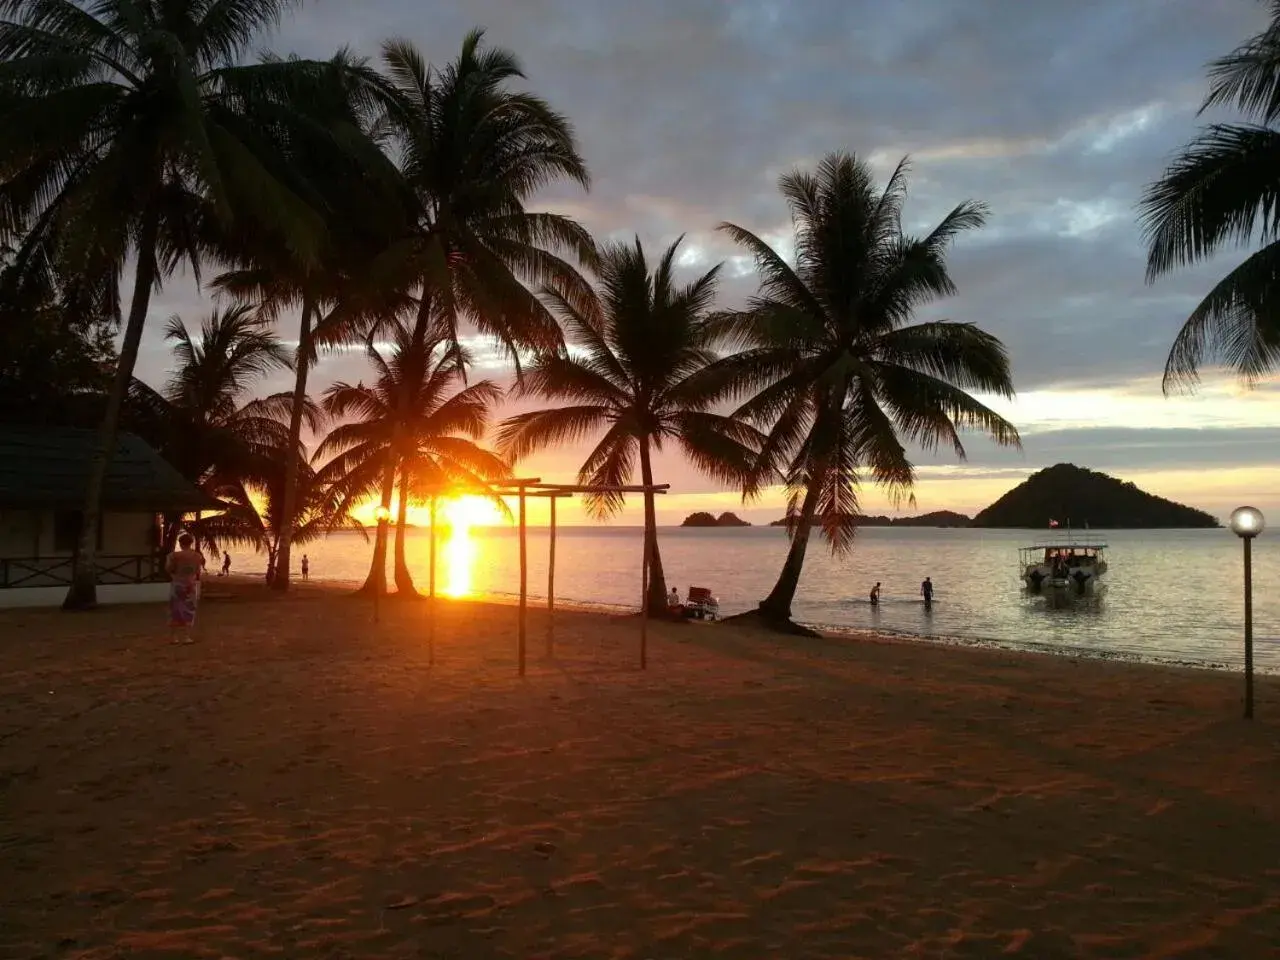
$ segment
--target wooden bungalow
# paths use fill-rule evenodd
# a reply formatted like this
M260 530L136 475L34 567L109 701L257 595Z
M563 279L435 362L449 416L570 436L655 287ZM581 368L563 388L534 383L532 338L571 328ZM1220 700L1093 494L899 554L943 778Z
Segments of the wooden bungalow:
M69 583L82 528L82 508L91 459L97 439L96 431L73 428L0 425L0 607L55 606L62 602ZM130 434L120 434L105 482L97 538L96 567L99 603L143 602L162 599L168 594L159 547L160 514L220 510L222 505L189 482L142 440Z

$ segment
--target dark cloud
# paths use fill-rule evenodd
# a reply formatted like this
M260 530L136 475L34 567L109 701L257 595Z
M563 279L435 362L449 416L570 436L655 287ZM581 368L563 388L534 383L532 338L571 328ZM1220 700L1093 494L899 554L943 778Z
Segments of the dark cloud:
M1230 49L1264 24L1266 8L1253 0L918 0L897 4L857 0L657 0L643 4L609 0L454 0L425 6L416 0L312 0L269 41L276 50L323 56L341 44L373 56L383 38L399 34L417 42L434 62L451 57L468 28L486 26L491 41L515 49L526 65L530 85L573 119L595 178L590 194L563 185L547 193L544 203L574 213L600 235L638 233L653 247L684 233L709 262L736 253L711 231L724 218L770 234L785 233L787 214L774 186L779 173L837 148L871 156L884 171L905 152L915 155L911 220L923 229L962 198L984 199L992 209L990 226L959 244L953 259L960 295L926 314L980 322L1010 345L1019 390L1148 376L1159 371L1180 321L1232 258L1146 286L1135 206L1142 188L1195 129L1206 61ZM189 284L175 283L157 303L156 317L178 310L194 319L203 307ZM323 363L317 382L361 376L360 359L350 355ZM1173 448L1215 460L1208 447L1186 441L1141 453L1144 463L1167 462ZM140 369L152 379L163 375L154 323ZM1058 438L1079 451L1109 442L1104 429ZM1049 442L1043 434L1027 450L1028 459L1053 462ZM726 281L728 302L749 293L749 276ZM1249 458L1249 444L1213 447L1222 458Z

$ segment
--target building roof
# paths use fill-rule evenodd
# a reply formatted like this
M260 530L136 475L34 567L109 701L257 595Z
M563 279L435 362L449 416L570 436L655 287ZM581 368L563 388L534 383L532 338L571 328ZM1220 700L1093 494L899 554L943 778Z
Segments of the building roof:
M82 508L98 432L77 428L0 425L0 508L77 510ZM102 496L102 509L120 512L185 512L225 509L223 505L197 488L141 439L129 433L120 433L107 475Z

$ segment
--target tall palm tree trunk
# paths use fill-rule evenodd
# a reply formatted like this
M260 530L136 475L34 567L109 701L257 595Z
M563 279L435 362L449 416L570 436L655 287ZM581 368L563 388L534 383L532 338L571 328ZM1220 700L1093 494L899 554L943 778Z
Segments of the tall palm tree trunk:
M394 551L394 578L398 594L406 598L419 596L407 566L405 554L406 523L410 481L409 468L407 464L401 469Z
M387 538L387 520L380 520L377 526L373 556L370 571L365 582L357 592L384 595L387 591L386 568ZM380 501L382 506L389 514L396 476L396 469L394 459L385 471Z
M89 464L89 479L81 518L82 524L73 564L72 581L62 606L64 610L81 610L96 607L96 550L103 489L117 440L121 410L132 378L157 273L156 251L159 231L159 213L154 204L144 215L138 243L138 262L125 334L95 449Z
M271 583L273 589L286 592L290 586L291 542L297 506L298 475L300 466L296 452L300 445L302 421L307 395L307 385L312 349L312 319L315 309L311 299L303 297L299 342L296 354L295 385L290 418L288 448L280 522L280 536L274 577Z
M777 582L767 598L759 603L759 610L767 619L783 621L791 619L791 606L796 593L815 517L819 488L818 478L812 478L802 504L799 518L793 533L787 557Z
M666 614L667 606L667 594L664 573L657 540L656 523L655 494L651 491L645 491L644 499L645 550L649 558L649 571L648 608L650 615ZM641 437L640 442L640 455L642 483L646 486L653 485L653 478L648 437Z

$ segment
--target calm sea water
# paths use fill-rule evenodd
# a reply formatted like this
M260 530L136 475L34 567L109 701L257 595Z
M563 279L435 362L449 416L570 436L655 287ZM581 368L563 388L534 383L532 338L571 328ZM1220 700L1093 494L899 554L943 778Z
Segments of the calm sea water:
M1239 668L1242 662L1242 557L1240 541L1227 530L1167 531L1095 531L1088 535L1108 542L1109 570L1102 595L1057 608L1022 591L1017 568L1017 547L1048 537L1048 531L862 528L851 556L836 559L818 542L811 544L794 611L799 620L826 627L865 629L1010 646ZM669 585L711 587L725 615L750 609L773 585L788 547L783 529L754 527L734 529L661 529L660 542ZM642 533L638 527L561 527L557 537L556 596L565 601L638 607ZM518 536L513 528L474 528L466 538L440 540L436 585L440 592L460 596L501 595L518 592ZM1280 597L1276 589L1280 560L1280 536L1264 535L1253 544L1255 657L1258 669L1280 673ZM372 548L356 534L341 533L307 547L313 579L356 580L366 575ZM530 596L546 596L548 531L531 527L528 536ZM429 531L414 528L407 536L408 563L421 589L427 585ZM936 587L933 609L926 612L918 596L920 581L930 575ZM262 559L236 556L236 573L263 569ZM876 609L867 602L870 586L882 581L882 603Z

